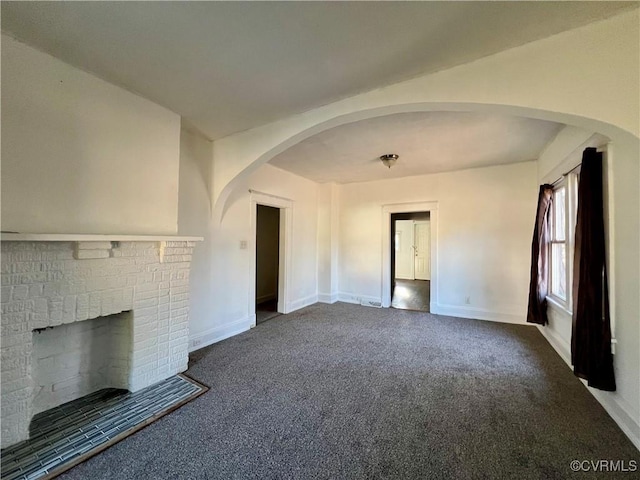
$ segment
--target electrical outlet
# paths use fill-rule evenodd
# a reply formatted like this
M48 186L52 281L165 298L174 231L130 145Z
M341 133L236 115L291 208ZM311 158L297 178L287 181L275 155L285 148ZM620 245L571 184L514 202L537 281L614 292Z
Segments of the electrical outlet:
M200 345L201 343L201 339L195 339L193 340L192 341L192 347L196 347Z
M470 300L470 296L466 296L468 297L465 297L465 304L469 305L471 303Z
M246 250L248 247L248 242L245 240L241 240L240 243L240 249L242 250Z

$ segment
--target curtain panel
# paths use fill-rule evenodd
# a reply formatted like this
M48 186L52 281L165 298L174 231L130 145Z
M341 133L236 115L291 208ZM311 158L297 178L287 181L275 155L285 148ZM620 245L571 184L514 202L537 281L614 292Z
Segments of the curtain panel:
M531 251L531 261L529 295L527 317L527 322L543 325L548 324L547 313L547 303L546 298L548 291L548 253L547 244L550 236L548 218L552 202L553 186L548 184L540 185L537 211L534 229Z
M602 155L593 148L587 148L583 154L578 195L578 204L575 237L573 289L573 307L571 352L575 375L587 380L589 386L608 391L615 391L616 387L611 349L611 333L605 247Z

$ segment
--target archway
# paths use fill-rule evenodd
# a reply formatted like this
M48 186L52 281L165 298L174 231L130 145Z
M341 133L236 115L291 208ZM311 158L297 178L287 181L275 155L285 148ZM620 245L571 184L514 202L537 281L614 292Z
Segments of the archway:
M252 173L282 152L302 141L326 130L343 125L368 119L401 113L422 112L479 112L511 115L555 122L584 129L591 132L596 132L609 137L615 144L621 144L630 149L637 148L638 137L616 126L597 120L570 114L514 105L507 105L472 103L434 102L418 102L412 103L392 104L382 107L354 111L350 113L336 116L320 122L308 128L302 128L284 140L269 146L271 142L265 138L264 142L268 149L263 153L259 155L223 186L214 191L213 207L213 218L215 223L220 223L230 204L229 200L237 186Z

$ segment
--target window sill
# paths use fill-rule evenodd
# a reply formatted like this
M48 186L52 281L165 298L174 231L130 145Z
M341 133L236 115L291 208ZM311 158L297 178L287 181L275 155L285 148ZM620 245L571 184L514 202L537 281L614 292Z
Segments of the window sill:
M548 303L552 308L553 309L558 311L564 313L569 316L572 316L572 312L568 309L561 303L553 297L551 296L547 296L546 299Z
M566 315L571 319L573 313L570 311L557 300L550 296L547 296L546 298L548 305L551 309ZM616 353L617 340L614 335L613 330L611 333L612 336L611 341L611 352L614 356Z

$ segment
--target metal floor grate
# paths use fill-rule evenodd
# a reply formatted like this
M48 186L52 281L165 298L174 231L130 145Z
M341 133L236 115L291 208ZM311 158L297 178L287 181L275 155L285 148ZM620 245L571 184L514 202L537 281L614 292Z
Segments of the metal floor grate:
M132 433L172 410L205 392L207 388L182 375L178 375L134 393L115 389L105 389L38 414L31 422L29 439L1 451L1 464L2 480L30 480L59 474Z

